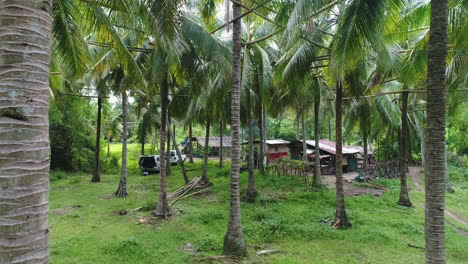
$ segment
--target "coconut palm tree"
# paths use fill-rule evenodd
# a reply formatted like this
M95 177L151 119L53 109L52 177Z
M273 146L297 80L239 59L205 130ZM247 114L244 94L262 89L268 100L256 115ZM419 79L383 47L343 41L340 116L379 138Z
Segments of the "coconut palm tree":
M444 222L445 172L446 146L445 148L446 103L447 92L446 87L446 65L448 34L448 0L431 0L431 14L429 40L428 46L427 99L427 129L426 146L427 150L425 171L426 175L425 188L426 206L425 217L426 263L445 263L445 241Z
M241 77L241 19L236 19L233 23L233 47L232 52L233 58L232 69L232 73L231 110L231 128L232 132L231 169L230 198L230 205L228 229L224 241L223 254L238 256L243 256L247 255L247 248L243 236L241 225L240 200L240 185L239 181L240 163L240 99ZM236 18L241 15L241 6L235 2L233 5L233 16ZM243 0L239 0L240 4Z
M0 57L2 63L0 77L0 95L3 99L0 108L0 183L2 187L0 218L0 236L2 240L0 247L0 263L46 263L49 259L48 233L49 149L48 106L49 96L49 71L52 19L51 14L52 6L51 1L25 1L5 0L0 2Z

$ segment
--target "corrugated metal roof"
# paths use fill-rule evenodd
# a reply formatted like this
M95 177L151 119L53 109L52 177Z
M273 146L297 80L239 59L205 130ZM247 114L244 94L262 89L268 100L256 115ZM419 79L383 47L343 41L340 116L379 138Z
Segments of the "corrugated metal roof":
M319 141L319 148L322 150L332 154L336 155L336 143L332 141L326 139L322 139L320 140ZM347 146L343 145L342 149L342 153L345 154L353 154L360 153L360 150L350 146ZM315 140L306 140L306 144L310 145L315 147ZM298 141L302 142L304 141L300 140Z
M270 140L265 140L266 144L271 145L282 145L289 144L290 142L285 140L279 139L272 139Z
M364 155L364 148L360 146L351 146L354 148L360 151L360 154ZM374 155L373 151L369 150L368 151L368 155Z
M209 141L208 143L209 147L220 147L220 137L209 137ZM224 136L223 139L223 147L226 147L231 148L232 146L232 137L230 136ZM203 146L205 145L205 137L194 137L199 144Z
M291 142L285 140L279 139L272 139L270 140L265 140L265 143L268 145L287 145L291 143ZM260 143L260 140L256 140L255 139L254 144L256 144ZM243 142L242 145L245 145L249 143L248 140L247 142Z

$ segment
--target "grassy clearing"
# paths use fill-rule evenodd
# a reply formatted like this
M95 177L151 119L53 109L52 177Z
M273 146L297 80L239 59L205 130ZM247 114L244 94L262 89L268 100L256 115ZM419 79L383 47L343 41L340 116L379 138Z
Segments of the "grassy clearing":
M180 201L172 207L175 213L169 220L151 221L147 224L137 224L139 218L149 216L156 204L159 175L142 176L136 167L137 147L131 144L129 156L130 160L128 184L129 194L128 198L116 198L109 196L117 189L119 174L102 176L103 183L90 184L91 174L53 172L50 199L51 247L52 263L190 263L204 255L221 255L224 235L227 227L229 188L229 168L216 168L217 163L210 163L209 178L216 186L211 194L191 197ZM257 182L261 195L255 204L242 203L242 216L244 235L250 247L250 257L244 260L245 263L424 263L424 256L421 250L408 247L407 243L424 247L423 226L423 210L419 208L404 208L396 205L398 194L398 180L383 180L379 183L392 189L381 197L363 196L346 199L353 228L346 230L333 230L329 223L334 217L335 196L332 190L325 189L310 191L295 179L258 176ZM466 250L467 239L447 225L447 251L448 263L467 263L468 257ZM173 167L172 174L169 178L169 188L171 192L184 184L179 167ZM283 253L264 256L255 256L255 247L265 249L280 249ZM200 175L202 164L187 164L193 170L188 173L191 178ZM122 216L117 213L121 210L129 210L145 205L145 210ZM191 243L198 254L190 254L181 250L185 243ZM241 176L242 189L246 189L247 173ZM418 200L423 199L423 194L413 191L412 196ZM112 145L112 155L119 155L118 148ZM459 212L466 214L466 208L458 207Z

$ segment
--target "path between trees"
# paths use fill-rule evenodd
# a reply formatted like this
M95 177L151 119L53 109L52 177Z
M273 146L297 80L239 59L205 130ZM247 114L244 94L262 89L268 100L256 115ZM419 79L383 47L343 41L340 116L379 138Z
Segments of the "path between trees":
M385 192L386 188L382 187L383 188L376 188L370 185L365 187L361 186L357 186L353 184L354 180L358 175L357 171L351 173L347 173L343 175L343 184L345 196L349 197L362 195L366 195L381 196ZM335 187L336 183L336 179L335 175L322 175L323 183L330 187Z
M419 191L423 193L424 193L424 186L423 179L424 175L420 172L423 170L423 167L417 166L410 166L409 169L408 177L412 179L415 190ZM464 226L464 229L457 227L446 221L446 223L450 225L459 233L466 237L468 237L468 231L464 230L468 228L468 224L467 221L458 216L446 208L445 209L445 213L447 217L456 222ZM422 205L418 204L416 205L420 206Z

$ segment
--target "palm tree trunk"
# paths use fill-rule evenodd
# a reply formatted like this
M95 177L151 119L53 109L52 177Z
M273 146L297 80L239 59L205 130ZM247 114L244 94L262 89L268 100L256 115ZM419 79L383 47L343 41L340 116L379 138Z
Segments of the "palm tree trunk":
M247 117L249 142L248 145L248 170L249 174L248 181L248 185L246 195L246 202L255 202L256 197L257 195L255 179L254 166L254 134L252 120L251 102L249 93L246 96Z
M297 114L295 119L296 133L296 140L300 140L300 127L299 118L299 114Z
M333 226L337 228L344 228L351 227L351 223L349 221L347 217L345 206L344 194L343 181L343 168L342 161L343 157L342 150L342 110L343 112L342 105L343 89L341 83L338 83L336 93L336 115L335 119L336 127L336 211L335 220Z
M220 124L220 142L219 159L219 167L222 168L224 167L223 162L223 138L224 134L223 127L223 122L221 119Z
M301 115L302 134L302 142L303 154L302 159L306 168L308 167L307 164L308 160L307 153L307 139L305 123L305 109Z
M0 263L47 263L49 259L48 193L49 189L49 118L48 113L49 89L50 33L52 20L50 15L51 1L34 1L6 0L0 2L0 98L2 98L0 110L0 183L1 188L0 203Z
M189 161L190 163L194 163L193 155L193 151L192 136L193 138L192 129L192 124L190 121L189 130L189 154L188 152L189 156Z
M127 132L128 134L127 127L127 103L128 99L127 96L127 92L125 88L123 88L124 84L124 80L121 81L122 93L122 127L123 125L122 132L122 161L121 176L119 185L117 191L113 195L119 197L124 197L128 195L127 190L126 181L127 183Z
M171 147L170 140L171 142L170 135L170 128L171 130L170 123L170 118L169 111L168 109L167 120L167 125L166 123L167 128L167 132L166 137L167 135L166 141L167 145L166 158L166 170L167 176L170 176L171 174L171 163L170 159Z
M263 122L262 103L262 99L260 89L258 86L258 95L259 99L258 106L257 112L258 110L258 122L260 141L260 146L259 151L258 164L259 170L262 175L264 174L264 142L264 138L263 127L264 129Z
M408 145L407 147L408 128L407 117L408 101L408 97L409 93L406 91L402 93L401 126L399 150L399 165L400 187L400 194L398 204L404 206L411 207L412 204L409 198L409 193L406 174L407 168L407 151ZM407 88L405 86L405 91Z
M145 155L145 137L142 138L141 147L141 155Z
M413 116L414 118L415 124L417 128L420 139L420 143L421 159L421 163L424 167L425 165L425 130L423 125L419 120L419 119L415 112Z
M247 256L247 247L244 240L241 225L240 194L239 171L240 173L240 95L241 65L241 19L236 19L233 23L233 69L233 85L231 95L231 120L232 140L231 161L232 159L231 172L230 195L230 205L228 229L224 241L223 254L228 255L240 256ZM239 17L241 14L241 7L238 3L233 3L233 17ZM239 0L240 4L243 0Z
M168 91L168 87L167 72L162 80L161 89L161 111L160 134L160 183L159 198L156 210L153 213L153 215L161 217L166 218L170 215L170 210L168 205L167 194L167 185L166 162L166 131L167 125Z
M101 99L99 92L98 95L98 99L97 101L98 105L97 114L96 137L95 156L95 160L93 176L91 182L100 182L99 164L100 154L100 148L101 128L101 123L102 97Z
M168 132L170 137L172 138L173 144L174 147L180 163L183 176L185 182L187 185L190 181L187 175L187 173L185 167L185 163L183 159L176 140L175 133L175 125L172 134L170 130L168 130ZM168 127L170 127L170 120L168 120Z
M430 36L429 38L428 49L427 108L426 167L425 196L426 200L425 219L426 257L426 263L445 263L445 241L444 218L445 196L445 166L446 150L445 146L446 110L446 64L448 33L447 34L448 20L448 0L431 0L431 7Z
M319 123L320 97L320 89L318 86L318 81L316 80L317 85L316 88L315 94L314 111L314 127L315 149L315 162L314 171L313 186L318 186L322 185L321 172L320 155L319 142L320 136L319 131L320 131L319 127Z
M209 144L210 126L210 120L208 120L206 121L205 142L204 151L203 160L202 179L200 180L204 183L207 184L209 183L208 176L207 168L208 166Z

